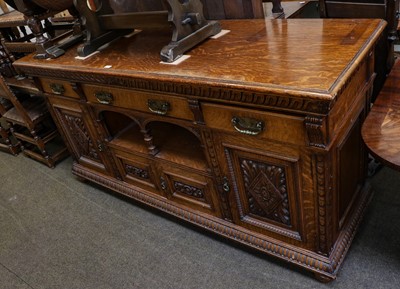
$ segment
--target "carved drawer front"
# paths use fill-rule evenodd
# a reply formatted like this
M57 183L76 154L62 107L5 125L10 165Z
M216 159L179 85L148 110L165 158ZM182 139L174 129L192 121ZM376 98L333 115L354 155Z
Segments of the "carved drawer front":
M149 159L135 155L131 153L126 152L112 148L112 152L123 181L152 192L155 193L160 194L155 185L157 178L154 170Z
M233 133L238 135L273 140L300 145L305 145L305 130L303 122L305 118L275 113L270 113L254 110L206 103L202 103L202 109L205 122L208 127Z
M159 169L161 170L160 175L160 187L165 193L167 197L177 203L184 205L193 209L217 216L220 216L219 207L217 201L217 196L212 177L205 175L193 170L183 169L172 166L162 165Z
M286 157L271 155L258 154L235 148L225 147L225 153L229 167L231 180L236 180L232 187L230 194L231 203L235 205L232 208L233 219L235 223L253 230L261 231L267 234L272 234L276 237L286 241L288 238L303 242L301 224L302 200L297 178L299 167L299 160Z
M70 83L66 81L65 81L54 79L40 78L40 82L44 91L44 92L62 96L70 97L78 99L80 98L78 94L74 91Z
M112 88L93 85L83 85L83 89L89 102L94 103L98 103L133 109L154 114L173 117L181 119L194 120L193 114L189 107L188 102L185 98L176 97L131 90L126 89Z

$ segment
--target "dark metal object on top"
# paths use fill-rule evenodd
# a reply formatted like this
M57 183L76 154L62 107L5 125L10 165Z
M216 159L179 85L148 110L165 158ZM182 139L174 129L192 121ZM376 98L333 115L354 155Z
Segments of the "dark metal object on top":
M95 0L75 0L74 3L82 18L85 19L85 26L87 33L86 42L77 49L80 56L86 56L92 53L105 44L131 32L135 29L143 29L167 27L172 24L172 35L170 43L163 48L160 53L162 61L168 62L172 62L178 58L184 53L207 38L221 32L220 24L216 21L209 21L205 19L203 12L203 5L200 0L158 0L146 1L145 4L140 1L122 1L111 0L107 1Z

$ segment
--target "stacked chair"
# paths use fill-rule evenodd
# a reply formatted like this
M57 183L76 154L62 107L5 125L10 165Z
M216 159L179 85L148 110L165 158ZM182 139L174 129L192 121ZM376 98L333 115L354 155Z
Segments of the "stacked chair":
M0 150L8 152L14 155L17 155L20 151L21 144L20 143L12 134L9 126L5 120L2 117L11 107L12 106L10 102L3 98L0 98Z
M33 1L19 1L6 1L11 7L20 9L10 11L3 1L0 1L4 14L0 16L0 32L1 36L0 55L0 113L1 117L0 142L2 149L14 154L21 151L27 156L43 163L52 168L58 161L68 156L68 152L49 113L46 102L34 81L18 74L13 67L13 61L29 53L36 53L38 57L51 57L51 52L59 53L62 49L55 45L57 38L73 35L73 19L66 22L54 22L49 19L62 9L52 11L31 3ZM58 4L59 1L52 1Z

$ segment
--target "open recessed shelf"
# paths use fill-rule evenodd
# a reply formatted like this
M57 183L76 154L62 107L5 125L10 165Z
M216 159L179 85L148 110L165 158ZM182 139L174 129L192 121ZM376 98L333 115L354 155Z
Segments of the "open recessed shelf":
M143 154L148 154L148 149L146 143L144 142L143 135L140 131L137 124L132 122L115 136L111 142L110 140L109 146L116 149L119 149L130 152L137 152Z
M109 146L112 148L121 150L129 152L137 152L143 154L148 154L148 149L144 139L143 135L137 122L129 117L122 114L109 111L103 111L102 114L103 119L109 134L109 140L110 138ZM109 121L113 119L117 119L117 121Z
M147 128L148 128L153 139L154 144L158 150L158 153L154 156L157 158L203 171L207 171L207 163L200 140L190 131L177 125L161 122L153 122L148 124Z
M102 116L108 132L110 141L108 146L113 149L122 150L131 153L138 153L161 160L167 161L201 171L207 171L207 163L200 140L189 130L177 125L169 123L156 121L147 124L146 129L148 137L150 140L147 144L145 140L145 135L135 120L125 115L109 111L103 111ZM155 147L155 154L151 154L149 147L152 143Z

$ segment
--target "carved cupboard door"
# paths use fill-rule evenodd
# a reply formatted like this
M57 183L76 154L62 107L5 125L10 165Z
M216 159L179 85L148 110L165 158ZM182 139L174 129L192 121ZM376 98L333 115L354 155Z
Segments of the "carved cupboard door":
M296 149L287 148L283 149L281 145L271 145L265 146L266 142L259 142L255 139L234 141L234 137L224 136L220 138L220 160L224 164L229 187L228 198L231 208L233 222L248 229L273 236L278 239L291 243L304 242L302 218L302 196L300 192L301 181L299 180L300 158ZM232 137L232 143L228 139Z
M86 167L102 172L106 172L107 170L105 165L104 156L102 155L103 149L102 145L93 128L92 130L89 124L91 122L86 119L87 115L83 111L79 103L75 101L54 97L50 97L49 102L51 103L53 115L58 126L65 139L71 153L75 160L80 164Z

